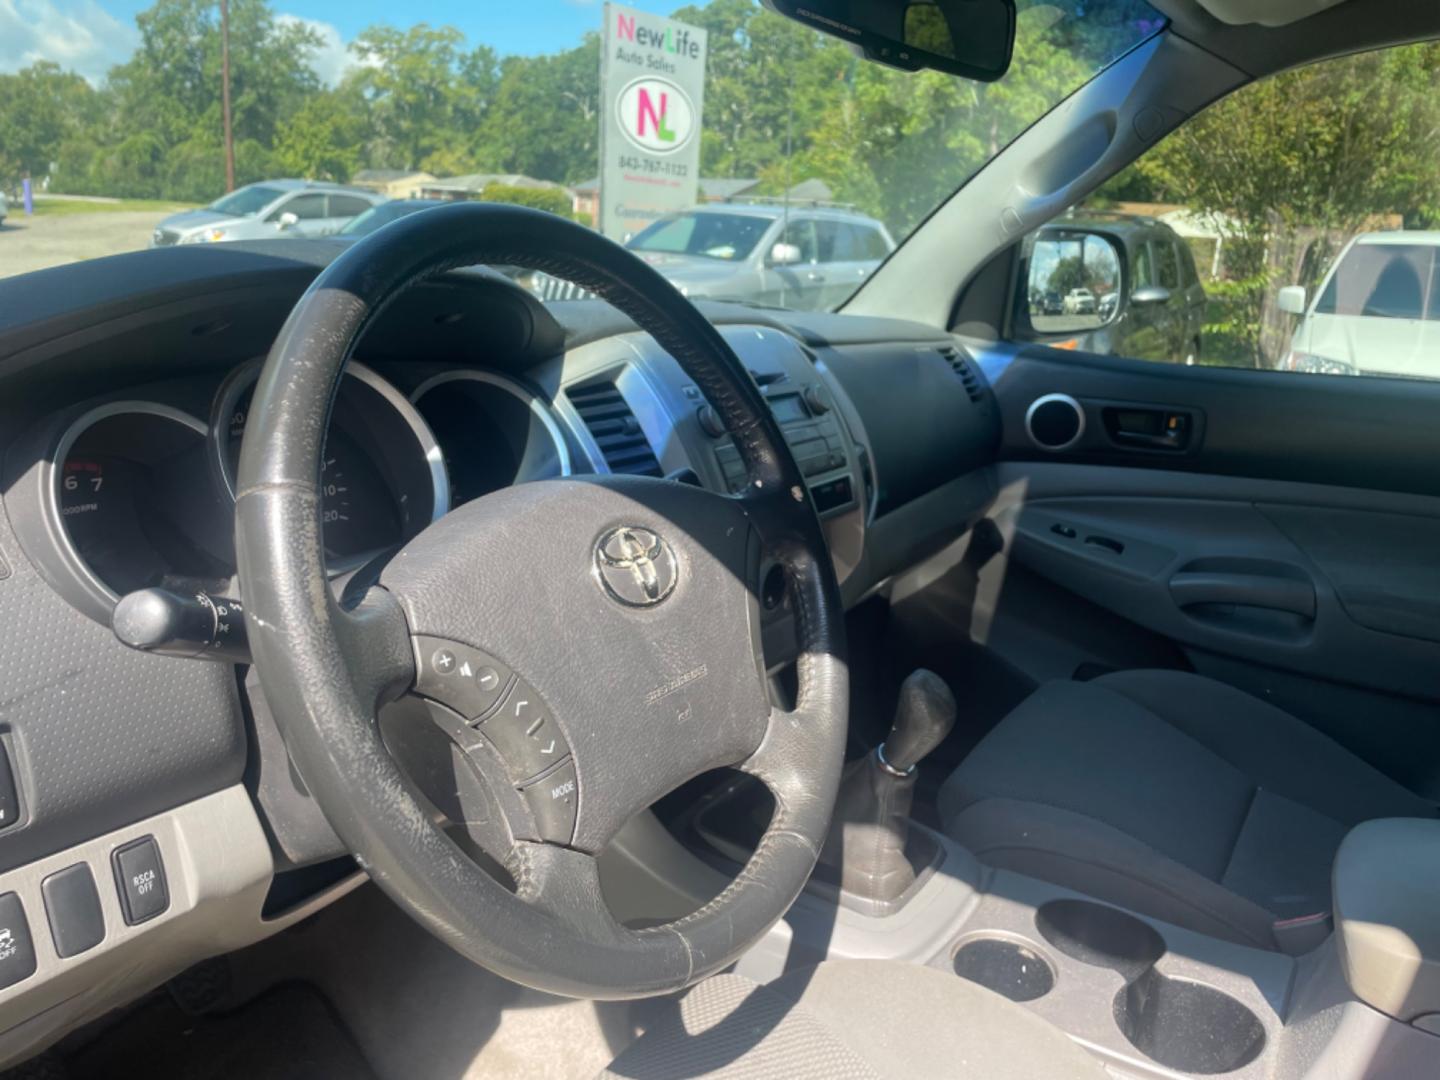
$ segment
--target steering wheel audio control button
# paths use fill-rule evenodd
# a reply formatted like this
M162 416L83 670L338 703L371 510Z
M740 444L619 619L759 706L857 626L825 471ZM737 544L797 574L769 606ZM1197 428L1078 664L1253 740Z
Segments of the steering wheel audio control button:
M578 799L578 781L573 759L537 778L524 787L522 791L534 815L540 838L553 843L569 844L574 832Z
M500 707L486 719L480 729L498 751L513 782L521 784L552 767L570 755L570 749L558 725L537 692L523 679L517 677Z
M462 643L418 634L414 639L417 661L416 692L449 707L473 723L492 712L502 699L512 680L512 674L506 666L487 654Z

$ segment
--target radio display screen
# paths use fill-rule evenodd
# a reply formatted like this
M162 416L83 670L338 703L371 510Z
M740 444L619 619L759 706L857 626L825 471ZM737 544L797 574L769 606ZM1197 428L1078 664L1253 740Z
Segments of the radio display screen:
M807 414L799 395L792 394L769 398L769 405L777 421L784 423L807 419Z

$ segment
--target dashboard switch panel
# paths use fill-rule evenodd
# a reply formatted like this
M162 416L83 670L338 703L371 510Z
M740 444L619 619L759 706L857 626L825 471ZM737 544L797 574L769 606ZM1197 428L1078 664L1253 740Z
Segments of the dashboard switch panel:
M36 971L36 956L32 937L21 900L14 891L0 895L0 988L8 987L29 977Z
M63 959L78 955L100 944L106 933L103 913L95 881L88 864L81 862L51 874L42 881L41 889L52 939L58 956Z
M18 791L8 754L4 745L0 743L0 831L13 826L20 816Z
M169 907L168 888L159 849L153 836L147 836L115 850L111 858L122 908L127 925L135 925L160 915Z

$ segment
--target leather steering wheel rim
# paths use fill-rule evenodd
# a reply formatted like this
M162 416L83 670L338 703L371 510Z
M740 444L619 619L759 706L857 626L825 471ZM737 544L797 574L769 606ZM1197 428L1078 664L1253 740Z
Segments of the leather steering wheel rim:
M842 767L848 708L842 605L824 538L802 476L762 395L715 327L651 267L611 241L558 217L518 207L466 202L413 214L367 236L326 267L294 307L265 362L253 396L238 470L236 522L239 573L255 666L296 768L337 832L375 882L427 929L475 962L532 988L571 996L605 998L641 996L682 988L730 964L787 911L814 867L827 830ZM451 513L469 515L432 543L412 542L415 558L464 543L464 526L483 527L486 509L548 499L659 514L683 540L714 515L757 535L768 556L784 566L795 607L799 649L797 702L790 711L773 710L726 748L744 747L735 765L762 779L776 797L775 815L749 863L720 895L679 921L638 931L619 926L604 908L592 850L573 845L518 840L509 865L518 886L513 893L469 858L433 818L387 749L375 718L380 706L406 692L415 681L417 657L412 639L418 608L400 591L373 587L358 606L341 607L327 584L321 534L319 473L331 406L352 347L385 306L408 287L448 270L483 262L537 269L584 287L627 314L675 358L717 411L734 438L749 478L742 496L720 496L665 481L597 479L592 485L547 480L506 501L490 495ZM701 571L711 560L702 542L686 557ZM609 823L594 831L593 850L615 826Z

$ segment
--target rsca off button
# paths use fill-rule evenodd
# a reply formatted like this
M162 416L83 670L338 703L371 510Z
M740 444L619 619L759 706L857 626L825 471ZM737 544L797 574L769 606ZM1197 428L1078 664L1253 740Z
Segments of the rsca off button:
M129 925L138 924L161 914L169 907L168 888L158 846L153 837L145 837L115 850L111 858L125 921Z

